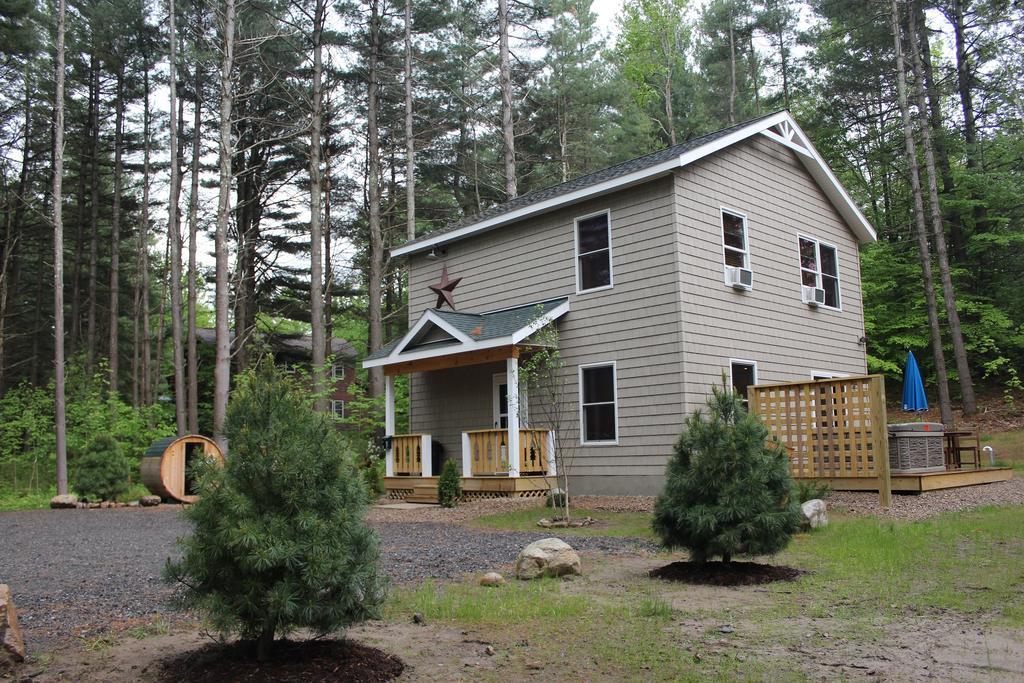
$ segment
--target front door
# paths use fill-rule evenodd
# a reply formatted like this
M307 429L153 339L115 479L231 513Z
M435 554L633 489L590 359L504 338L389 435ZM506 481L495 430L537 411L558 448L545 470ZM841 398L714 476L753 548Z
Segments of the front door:
M505 372L493 375L492 397L493 413L493 424L495 428L504 429L508 427L508 412L509 406L507 376ZM528 402L525 390L521 385L519 405L520 427L528 425Z

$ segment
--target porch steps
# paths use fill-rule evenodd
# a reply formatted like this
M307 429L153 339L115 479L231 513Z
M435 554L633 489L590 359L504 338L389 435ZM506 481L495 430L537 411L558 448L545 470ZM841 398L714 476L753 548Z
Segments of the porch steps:
M403 501L411 503L427 503L438 504L437 489L436 484L431 483L429 484L416 484L413 488L413 493L405 496Z

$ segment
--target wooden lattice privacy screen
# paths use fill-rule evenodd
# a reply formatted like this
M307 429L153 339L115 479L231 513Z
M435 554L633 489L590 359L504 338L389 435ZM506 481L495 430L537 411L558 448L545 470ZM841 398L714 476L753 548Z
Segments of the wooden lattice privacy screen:
M797 478L829 479L852 478L879 478L879 492L886 499L890 487L884 380L881 374L800 382L753 386L748 389L750 410L760 416L770 431L789 451L791 475Z

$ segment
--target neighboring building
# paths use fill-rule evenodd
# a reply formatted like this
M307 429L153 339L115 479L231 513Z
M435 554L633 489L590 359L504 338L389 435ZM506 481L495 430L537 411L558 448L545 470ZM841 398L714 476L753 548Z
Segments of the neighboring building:
M333 386L330 396L332 410L339 418L345 417L347 405L353 398L350 389L356 378L356 363L357 353L348 341L340 338L332 338L330 348L334 363L330 371L330 380ZM260 337L270 348L278 365L291 369L300 369L308 371L311 366L311 340L309 336L275 334L265 334ZM215 342L215 330L208 328L198 328L196 337L200 343L212 346Z
M778 112L521 197L392 251L409 259L409 333L364 360L364 367L383 366L390 382L387 434L394 434L392 377L410 374L410 435L395 435L388 464L388 487L401 496L424 494L431 481L413 481L416 475L435 474L429 453L438 442L447 457L460 458L470 491L532 491L535 483L488 483L551 473L547 460L554 442L542 425L530 425L529 396L516 405L519 355L528 353L527 338L544 322L556 320L574 417L563 435L577 446L571 474L575 493L655 494L663 486L665 467L686 415L703 405L710 388L725 379L745 395L747 385L867 372L858 247L875 239L875 232L788 112ZM458 311L434 308L453 287Z

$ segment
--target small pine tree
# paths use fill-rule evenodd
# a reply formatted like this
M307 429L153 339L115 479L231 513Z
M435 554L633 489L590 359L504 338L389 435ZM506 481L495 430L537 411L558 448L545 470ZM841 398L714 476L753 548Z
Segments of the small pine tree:
M665 488L655 503L653 529L666 548L687 548L693 561L701 563L717 556L727 563L735 556L769 555L781 551L799 528L801 518L784 447L769 440L769 432L757 416L747 412L738 397L723 384L722 388L714 388L709 399L707 417L700 409L688 417L668 468Z
M231 398L225 430L230 450L223 470L204 462L198 466L200 499L184 513L194 532L180 541L183 557L166 565L165 580L183 584L181 602L202 612L219 632L256 640L256 657L264 660L276 636L304 626L321 636L376 616L385 596L385 584L378 571L379 550L376 535L363 521L367 497L361 475L346 456L331 418L313 411L307 394L266 360L241 379Z
M73 459L73 489L84 498L97 501L114 500L129 489L129 477L130 465L116 440L108 434L99 434L91 440L84 453Z
M457 506L461 496L460 472L454 460L448 459L444 461L438 483L438 501L441 506L447 508L452 508Z

